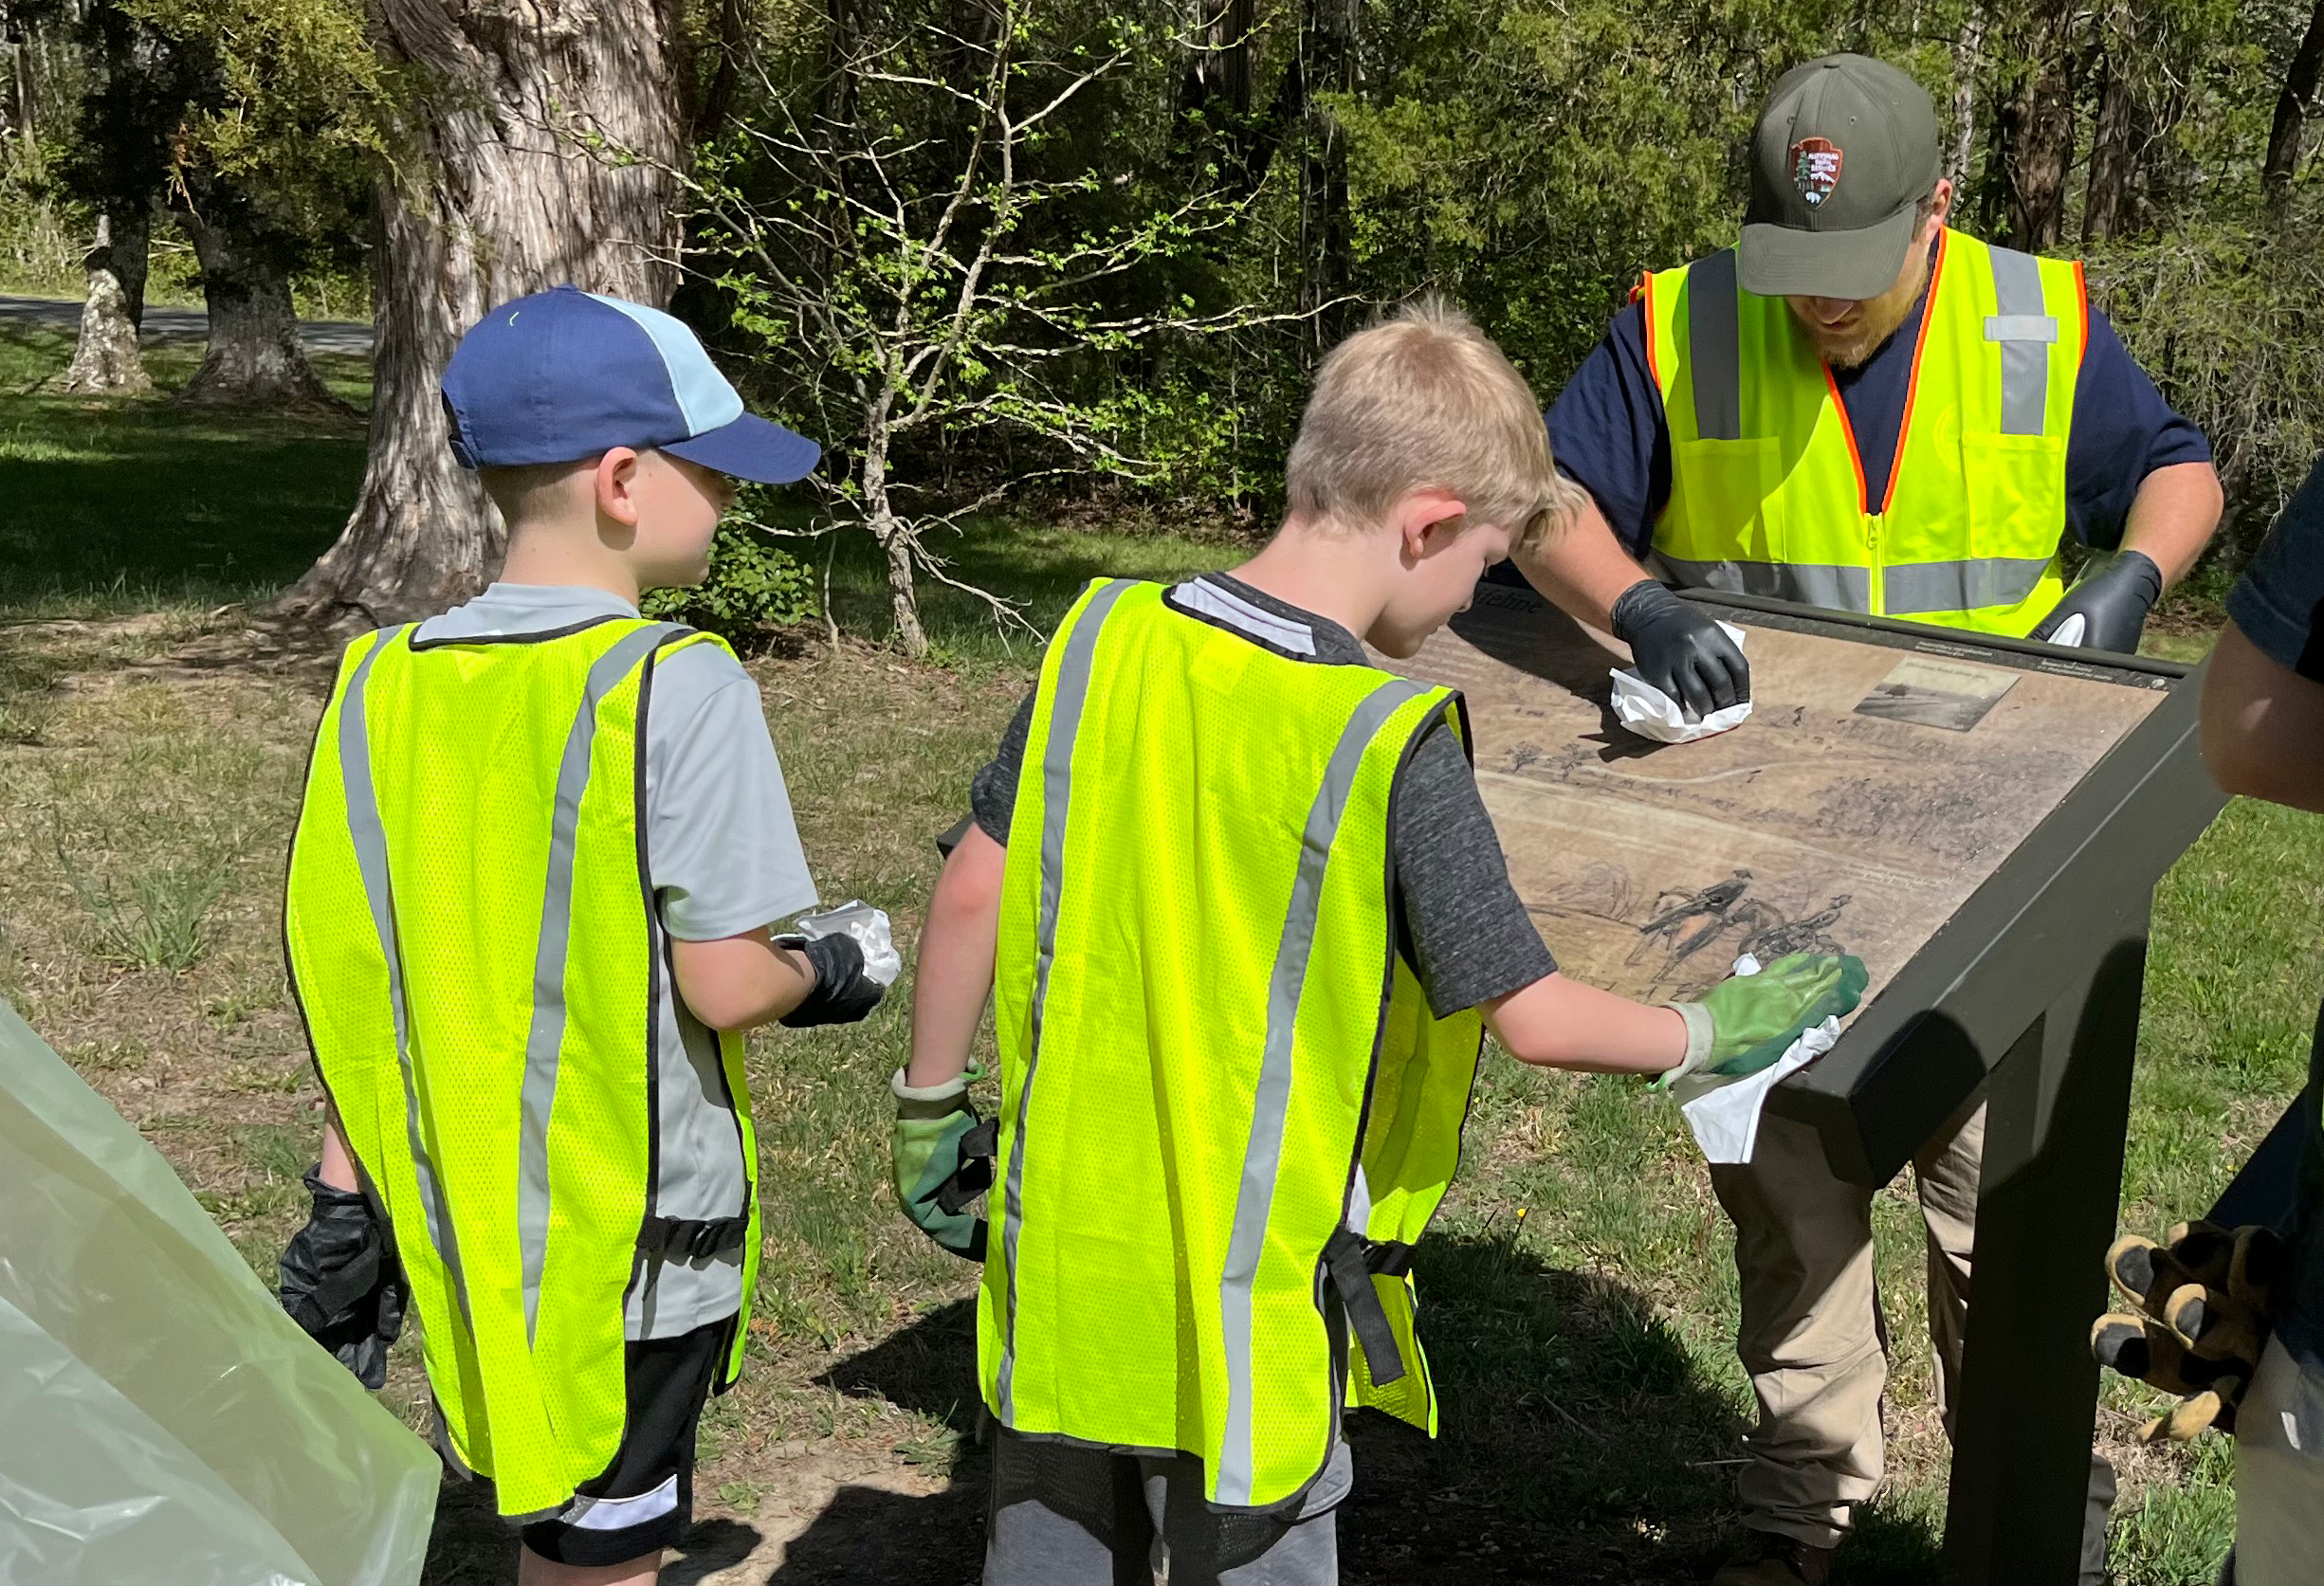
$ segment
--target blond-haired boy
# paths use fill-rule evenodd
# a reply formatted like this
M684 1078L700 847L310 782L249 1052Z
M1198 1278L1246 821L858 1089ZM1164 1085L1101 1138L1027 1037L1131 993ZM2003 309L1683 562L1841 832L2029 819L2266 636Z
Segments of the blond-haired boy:
M1370 666L1363 644L1402 658L1465 605L1485 568L1558 527L1575 494L1556 474L1532 393L1493 344L1455 310L1425 302L1346 340L1325 359L1288 465L1289 513L1274 539L1243 567L1166 588L1117 579L1093 583L1054 636L1040 682L973 788L974 822L939 881L921 946L910 1066L897 1076L896 1187L913 1219L949 1249L986 1257L979 1314L979 1378L997 1431L985 1580L997 1586L1138 1579L1165 1560L1173 1585L1330 1582L1337 1577L1333 1509L1350 1486L1341 1407L1368 1404L1434 1431L1436 1404L1414 1333L1410 1255L1450 1180L1485 1024L1523 1061L1603 1071L1658 1073L1770 1062L1802 1023L1854 1004L1839 960L1787 960L1688 1008L1650 1008L1563 978L1513 890L1469 765L1459 697ZM1002 1084L991 1238L965 1209L987 1141L965 1099L964 1069L988 991L995 994Z

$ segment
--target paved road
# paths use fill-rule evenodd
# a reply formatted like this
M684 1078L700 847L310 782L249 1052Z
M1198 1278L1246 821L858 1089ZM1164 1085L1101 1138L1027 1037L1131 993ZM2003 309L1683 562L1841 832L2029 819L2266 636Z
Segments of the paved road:
M373 328L367 323L338 321L302 321L302 335L309 352L369 355L373 348ZM0 319L77 328L82 312L80 301L0 296ZM141 339L149 341L164 337L207 338L207 316L202 310L148 305L141 325Z

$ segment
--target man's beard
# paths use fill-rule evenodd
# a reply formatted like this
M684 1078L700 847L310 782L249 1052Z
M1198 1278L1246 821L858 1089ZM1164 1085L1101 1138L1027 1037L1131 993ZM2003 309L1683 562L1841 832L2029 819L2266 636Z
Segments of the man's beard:
M1856 369L1867 361L1890 340L1910 314L1929 281L1930 268L1929 255L1921 253L1919 265L1877 298L1861 301L1853 320L1843 330L1836 332L1817 323L1794 302L1795 319L1827 365L1839 369Z

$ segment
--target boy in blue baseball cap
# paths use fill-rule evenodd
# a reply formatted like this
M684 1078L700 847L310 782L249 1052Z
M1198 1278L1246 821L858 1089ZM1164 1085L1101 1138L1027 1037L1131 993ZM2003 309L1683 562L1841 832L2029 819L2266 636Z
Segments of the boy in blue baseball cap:
M697 583L736 482L795 483L816 464L816 444L748 412L690 332L668 314L566 285L496 307L462 340L442 380L454 449L502 511L509 534L503 575L478 597L427 621L368 634L348 647L317 738L289 868L284 928L291 978L332 1108L309 1222L283 1257L284 1304L375 1386L405 1303L420 1315L439 1446L455 1466L493 1479L502 1514L522 1524L521 1581L573 1586L650 1581L689 1518L695 1425L707 1395L736 1379L759 1248L754 1142L739 1031L774 1019L794 1027L863 1019L882 997L851 937L777 937L772 925L817 902L755 684L721 641L639 614L643 591Z

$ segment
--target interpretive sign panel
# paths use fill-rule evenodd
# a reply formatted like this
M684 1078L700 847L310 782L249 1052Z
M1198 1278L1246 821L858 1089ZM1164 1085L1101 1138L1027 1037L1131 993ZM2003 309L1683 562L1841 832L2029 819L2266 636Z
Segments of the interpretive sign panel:
M1766 961L1791 951L1852 952L1866 961L1875 992L1912 956L2109 750L2166 698L2169 679L1926 640L1904 651L1871 634L1798 630L1749 610L1718 610L1746 629L1754 687L1753 716L1739 729L1689 744L1655 744L1614 723L1608 672L1623 656L1529 590L1483 585L1474 605L1398 670L1462 690L1470 711L1478 779L1521 895L1568 974L1634 997L1697 995L1748 952Z

